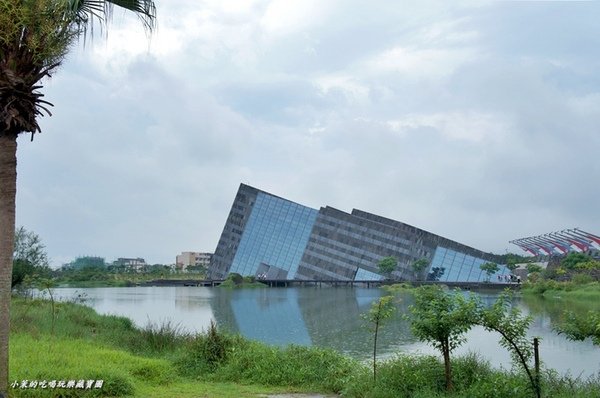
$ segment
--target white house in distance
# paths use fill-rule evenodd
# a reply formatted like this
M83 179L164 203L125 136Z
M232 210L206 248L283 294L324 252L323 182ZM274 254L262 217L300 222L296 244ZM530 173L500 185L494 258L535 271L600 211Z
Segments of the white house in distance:
M204 268L208 268L213 254L204 252L183 252L176 256L176 260L175 265L177 270L185 271L189 266L200 266Z
M136 272L142 272L147 265L144 258L118 258L112 265L122 266L129 270Z

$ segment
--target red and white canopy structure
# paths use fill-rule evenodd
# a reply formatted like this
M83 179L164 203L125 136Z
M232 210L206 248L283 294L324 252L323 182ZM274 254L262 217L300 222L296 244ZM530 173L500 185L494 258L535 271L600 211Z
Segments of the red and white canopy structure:
M600 237L596 235L574 228L537 236L522 238L510 241L512 243L518 246L525 251L535 256L540 255L565 254L571 252L586 252L592 249L596 249L600 248Z

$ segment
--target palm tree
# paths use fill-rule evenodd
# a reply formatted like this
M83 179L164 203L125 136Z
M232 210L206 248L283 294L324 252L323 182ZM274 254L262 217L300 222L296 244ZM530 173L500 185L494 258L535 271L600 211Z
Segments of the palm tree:
M53 105L44 100L40 91L43 79L50 76L62 62L69 51L79 38L86 38L88 32L93 34L94 26L103 29L111 15L113 5L129 10L137 14L148 32L153 31L155 20L155 6L153 0L0 0L0 398L8 397L8 346L10 293L15 223L16 169L17 135L30 132L32 140L34 134L41 131L38 122L38 116L51 115L49 108Z

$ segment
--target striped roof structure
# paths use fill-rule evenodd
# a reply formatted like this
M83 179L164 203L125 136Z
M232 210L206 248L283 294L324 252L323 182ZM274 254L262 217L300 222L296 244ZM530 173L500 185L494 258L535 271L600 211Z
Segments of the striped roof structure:
M537 236L522 238L510 241L525 251L535 256L540 255L566 254L570 252L586 252L593 249L600 249L600 237L591 233L583 231L577 228L573 228Z

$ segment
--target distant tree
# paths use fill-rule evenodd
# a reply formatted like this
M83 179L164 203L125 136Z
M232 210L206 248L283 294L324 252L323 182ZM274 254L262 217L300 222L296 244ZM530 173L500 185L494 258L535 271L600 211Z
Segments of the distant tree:
M27 231L24 227L18 227L15 232L13 256L13 268L12 273L11 288L14 288L23 282L26 276L41 275L47 275L50 271L48 257L44 246L39 235L31 231Z
M103 257L93 256L82 256L77 258L66 266L70 267L68 268L77 269L88 268L92 267L95 268L106 268L107 265Z
M444 360L446 387L447 392L453 390L452 373L450 358L450 353L465 341L464 334L478 321L478 301L473 297L466 298L458 292L454 293L444 291L440 286L424 286L415 290L415 304L410 307L410 314L411 329L414 335L421 340L428 342L441 352Z
M516 270L518 266L517 267L518 260L519 260L517 256L511 253L510 253L506 255L506 266L511 272L511 273L515 271Z
M528 264L527 264L526 268L528 273L530 274L533 273L538 273L542 272L543 268L538 264L532 263Z
M49 262L45 247L40 238L36 233L27 230L21 226L15 230L15 237L13 255L13 260L22 260L27 261L36 267L49 267Z
M499 270L499 266L495 263L491 262L488 262L481 265L480 264L480 269L486 272L486 281L490 281L492 275L498 271Z
M570 252L565 258L561 260L560 265L565 268L570 270L576 268L577 264L592 261L592 257L586 254L577 252Z
M389 278L391 278L392 273L396 268L398 263L396 258L392 256L391 256L383 258L379 261L378 266L381 272Z
M11 284L11 288L14 288L20 285L22 285L27 278L35 274L35 268L32 263L26 260L22 260L16 259L18 260L13 260L13 264Z
M374 336L373 349L373 380L376 381L376 358L377 348L378 332L380 327L385 320L391 317L395 309L393 302L393 296L385 296L372 303L371 307L368 313L362 315L362 318L369 322L371 331L372 331Z
M428 267L429 263L428 259L423 258L418 260L417 260L412 264L412 268L415 274L415 278L416 280L420 279L419 277L422 271Z

